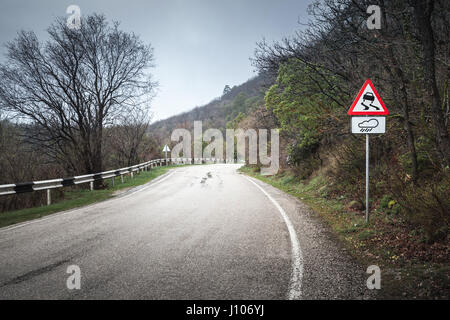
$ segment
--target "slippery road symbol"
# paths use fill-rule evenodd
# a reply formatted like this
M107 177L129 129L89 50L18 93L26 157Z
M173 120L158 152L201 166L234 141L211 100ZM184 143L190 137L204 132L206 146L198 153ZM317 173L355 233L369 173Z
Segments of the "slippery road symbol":
M379 106L373 105L374 100L375 102L375 97L373 93L372 92L368 92L363 95L363 99L361 103L364 107L365 112L366 111L370 109L370 107L372 107L376 109L376 110L380 110ZM366 105L366 100L370 102L370 105Z
M377 119L370 119L362 122L358 123L358 127L360 128L360 132L370 132L379 125L379 123Z

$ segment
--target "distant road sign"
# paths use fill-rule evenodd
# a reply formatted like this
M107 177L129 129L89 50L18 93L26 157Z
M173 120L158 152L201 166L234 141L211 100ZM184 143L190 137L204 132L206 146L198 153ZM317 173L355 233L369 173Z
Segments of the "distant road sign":
M367 79L348 112L349 115L387 115L390 114L378 93L372 83L370 79Z
M351 117L351 123L352 133L357 134L378 134L385 133L386 127L386 117L379 117L369 116L367 117Z
M164 152L170 152L170 147L169 149L168 145L165 145L163 151Z

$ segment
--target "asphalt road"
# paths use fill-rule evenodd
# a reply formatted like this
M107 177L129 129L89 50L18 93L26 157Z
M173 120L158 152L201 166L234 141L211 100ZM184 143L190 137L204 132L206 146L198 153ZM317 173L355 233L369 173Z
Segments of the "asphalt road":
M366 288L366 267L356 264L344 249L340 247L314 213L294 198L268 185L237 173L239 165L219 164L180 167L144 186L130 191L113 199L82 208L53 215L0 230L0 299L360 299L372 297L372 292ZM69 274L65 272L70 265L78 265L81 271L81 289L68 290L66 283Z

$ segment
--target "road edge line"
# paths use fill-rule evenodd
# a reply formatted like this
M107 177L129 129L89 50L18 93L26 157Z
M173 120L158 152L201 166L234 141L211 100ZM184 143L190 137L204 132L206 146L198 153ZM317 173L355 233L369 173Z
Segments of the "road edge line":
M301 298L302 294L303 264L303 256L299 241L293 224L289 218L287 214L277 201L267 192L259 185L248 176L244 176L247 180L254 184L274 205L280 213L284 221L289 233L291 243L292 255L292 270L289 288L288 297L289 300L297 300Z

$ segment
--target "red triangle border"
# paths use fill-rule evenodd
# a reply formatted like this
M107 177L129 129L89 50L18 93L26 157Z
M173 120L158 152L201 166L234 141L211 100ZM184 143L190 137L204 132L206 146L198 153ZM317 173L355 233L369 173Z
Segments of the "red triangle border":
M362 88L359 92L356 98L348 111L348 115L387 115L390 113L389 112L381 98L370 79L367 79ZM368 112L355 112L353 111L356 105L364 91L367 86L368 85L369 85L374 93L384 111L382 112L366 111Z

